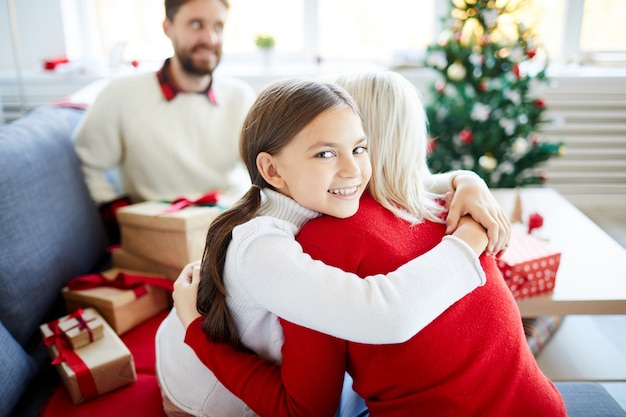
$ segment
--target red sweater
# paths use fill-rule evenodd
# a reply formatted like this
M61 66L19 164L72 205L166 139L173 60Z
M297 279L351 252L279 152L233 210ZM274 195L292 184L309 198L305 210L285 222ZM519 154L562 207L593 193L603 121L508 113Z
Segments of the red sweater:
M456 303L408 342L391 345L367 345L343 341L284 321L283 365L278 368L251 355L235 352L228 345L208 346L197 326L189 326L188 342L222 382L261 415L333 415L338 403L338 394L345 369L353 376L355 391L365 398L371 416L518 416L566 416L564 403L554 385L544 376L527 346L517 305L504 282L493 258L483 256L480 261L487 275L487 283ZM298 238L304 249L315 258L362 276L392 271L407 261L426 252L439 243L444 235L445 225L427 222L412 227L376 203L369 195L365 195L356 216L343 220L326 216L312 220L304 226Z

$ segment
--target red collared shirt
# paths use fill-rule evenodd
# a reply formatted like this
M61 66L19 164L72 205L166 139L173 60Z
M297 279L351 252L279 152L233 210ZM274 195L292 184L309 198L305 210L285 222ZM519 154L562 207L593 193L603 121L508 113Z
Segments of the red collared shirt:
M170 58L165 60L163 65L157 72L157 76L160 86L162 92L164 97L167 101L171 101L175 98L177 94L183 91L171 81L167 76L166 69L170 64ZM214 92L212 88L212 79L211 81L205 90L198 93L206 95L210 102L216 106L217 102Z

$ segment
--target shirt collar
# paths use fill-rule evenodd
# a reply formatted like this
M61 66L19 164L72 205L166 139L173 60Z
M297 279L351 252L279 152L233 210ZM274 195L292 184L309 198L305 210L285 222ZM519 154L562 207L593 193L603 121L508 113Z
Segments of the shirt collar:
M167 58L164 63L162 67L157 71L157 76L160 87L163 95L166 100L169 101L173 100L177 94L183 91L170 80L168 79L166 69L170 64L170 58ZM206 89L197 94L201 94L206 95L209 100L212 104L217 105L217 102L214 91L212 88L212 78L211 81Z

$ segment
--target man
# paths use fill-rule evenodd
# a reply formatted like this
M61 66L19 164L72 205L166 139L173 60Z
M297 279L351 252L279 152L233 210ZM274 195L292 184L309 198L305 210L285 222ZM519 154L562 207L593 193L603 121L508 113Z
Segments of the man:
M119 201L134 202L146 200L171 200L180 196L196 196L216 189L227 190L233 186L232 174L239 165L238 140L240 127L255 97L252 87L239 80L212 76L222 56L223 30L229 7L228 0L165 0L166 17L162 28L171 41L175 55L167 59L157 73L145 73L114 80L103 89L87 112L77 134L75 145L92 198L101 207L105 221L114 217L113 210L121 205ZM121 190L117 190L110 179L113 168L118 170Z

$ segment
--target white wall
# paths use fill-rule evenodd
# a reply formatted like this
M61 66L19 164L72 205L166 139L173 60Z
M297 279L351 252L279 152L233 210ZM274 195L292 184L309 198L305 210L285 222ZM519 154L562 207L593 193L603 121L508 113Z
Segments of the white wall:
M13 0L16 18L18 38L20 43L21 66L23 71L41 70L43 60L66 55L65 42L62 20L61 0ZM9 15L9 0L0 0L0 71L15 71L15 63L10 20Z

